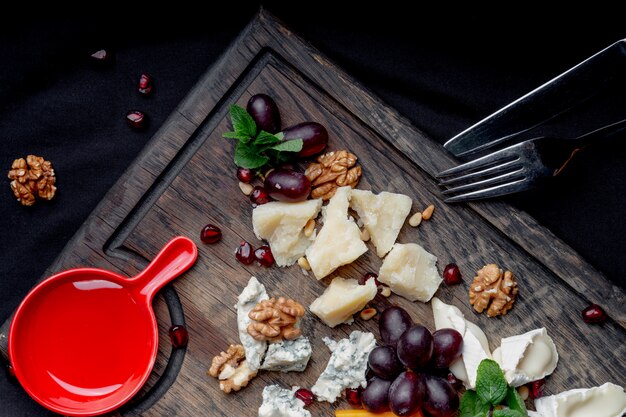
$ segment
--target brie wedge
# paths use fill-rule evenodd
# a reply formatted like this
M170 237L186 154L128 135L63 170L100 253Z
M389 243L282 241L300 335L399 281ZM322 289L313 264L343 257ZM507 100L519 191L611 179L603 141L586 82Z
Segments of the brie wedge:
M540 398L535 400L535 407L539 416L546 417L622 417L626 410L626 394L623 388L617 385L610 383L605 383L604 385L588 389L576 389L563 392L559 394Z
M450 365L450 370L458 380L462 380L467 389L474 389L476 381L478 366L483 359L489 359L492 357L490 352L487 338L483 331L476 325L466 320L463 314L457 307L450 305L444 303L435 296L431 301L435 323L436 330L444 328L451 328L457 330L463 337L463 341L462 356Z
M502 369L509 384L514 387L518 387L527 383L541 379L552 373L556 368L558 361L558 355L555 344L544 327L519 335L501 339L501 346L493 351L493 357Z
M403 244L396 243L391 251L384 260L379 272L379 281L388 285L393 292L412 301L418 300L424 302L429 301L437 290L442 280L436 268L436 264L437 258L415 243Z
M351 323L353 319L352 316L364 308L366 304L376 296L377 291L377 287L373 279L368 280L364 285L360 285L357 280L351 279L345 279L341 277L335 277L328 288L310 306L310 311L322 320L328 327L334 327L343 323Z
M339 267L351 263L367 251L367 247L360 237L360 230L352 218L348 216L348 207L352 190L349 186L338 188L335 194L330 200L329 204L323 209L323 226L312 244L306 251L306 257L315 276L318 280L323 278Z
M402 194L383 192L377 195L370 191L354 189L352 193L350 205L358 214L365 228L370 234L372 242L376 248L377 255L382 258L391 250L402 227L406 218L411 210L412 202L411 198Z
M296 203L272 202L257 206L252 213L252 221L255 235L260 239L266 240L270 246L277 266L291 266L302 256L313 241L305 236L303 229L307 222L317 216L321 208L322 199L316 200L308 200Z
M269 299L264 286L253 276L250 279L248 284L239 296L236 304L238 329L241 343L244 347L246 359L249 369L253 371L258 370L267 349L267 342L254 339L248 332L247 329L252 320L249 318L248 314L260 301Z

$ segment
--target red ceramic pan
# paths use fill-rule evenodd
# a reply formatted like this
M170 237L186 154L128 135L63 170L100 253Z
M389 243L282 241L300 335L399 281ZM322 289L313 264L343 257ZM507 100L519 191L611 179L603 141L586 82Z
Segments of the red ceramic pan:
M158 336L157 323L152 307L153 297L162 287L193 265L197 257L197 246L186 237L176 237L167 244L144 271L130 279L106 270L91 268L72 269L57 274L43 281L28 294L16 311L9 333L9 356L17 378L31 397L50 410L68 416L94 416L114 410L126 402L136 394L148 378L154 364L158 349Z

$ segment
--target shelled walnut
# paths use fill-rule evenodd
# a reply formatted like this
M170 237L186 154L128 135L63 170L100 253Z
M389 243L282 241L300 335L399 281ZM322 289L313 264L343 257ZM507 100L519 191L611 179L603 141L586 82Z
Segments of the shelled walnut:
M253 321L247 328L248 333L257 340L277 341L282 340L291 340L295 339L301 335L301 330L295 326L300 317L304 316L305 311L303 306L295 301L284 297L280 297L262 301L250 311L248 315Z
M209 375L220 380L220 389L228 394L233 391L238 391L247 385L249 381L257 375L257 371L253 371L249 368L245 359L245 353L243 345L230 345L226 352L222 352L213 358L211 366L208 372Z
M494 317L498 315L505 315L513 306L518 290L518 285L511 271L504 272L495 264L488 264L478 271L476 276L470 286L469 293L470 303L478 313L482 313L486 308L488 317Z
M50 161L46 161L43 157L39 157L34 155L28 155L26 159L21 158L14 160L11 169L8 174L8 178L11 179L10 187L17 200L24 206L31 206L35 203L37 198L47 200L51 200L54 196L56 192L56 179L54 170Z
M362 170L360 166L356 165L357 157L353 154L345 150L324 153L317 158L317 162L309 165L305 172L305 176L311 181L312 190L310 195L312 199L321 198L324 200L328 200L334 195L337 188L344 186L348 186L355 188L362 174Z

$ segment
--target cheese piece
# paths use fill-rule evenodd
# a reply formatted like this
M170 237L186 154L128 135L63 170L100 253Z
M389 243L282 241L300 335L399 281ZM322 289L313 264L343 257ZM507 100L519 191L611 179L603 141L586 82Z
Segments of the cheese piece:
M328 205L323 209L323 226L312 244L306 251L306 257L315 276L318 280L323 278L339 267L351 263L367 251L367 247L360 237L360 230L352 218L348 216L348 207L352 189L348 187L340 187L330 200Z
M277 385L271 385L265 387L263 391L263 401L261 406L258 411L258 417L311 417L311 413L305 409L305 405L303 401L295 397L295 392L298 388L297 386L290 390L282 388Z
M250 279L248 284L239 296L236 304L238 329L241 343L244 347L247 364L251 371L255 371L259 369L267 348L267 342L263 341L258 341L248 334L247 329L252 320L247 315L260 301L269 299L264 286L253 276Z
M334 327L343 323L352 323L352 315L362 310L368 302L376 297L377 287L373 279L368 280L364 285L360 285L357 280L351 279L345 279L341 277L337 277L332 280L330 285L321 296L314 300L310 307L310 311L322 320L327 326Z
M571 390L555 395L539 398L535 400L535 407L538 414L542 417L622 417L626 410L626 394L621 386L610 383L605 383L604 385L588 389L577 389Z
M328 346L332 353L326 368L320 376L311 390L317 397L318 401L326 401L332 403L344 392L346 388L355 388L367 386L366 374L369 354L376 346L376 342L373 334L368 332L355 331L350 334L349 338L336 342L328 338L323 339L324 343Z
M378 278L380 282L387 284L393 292L412 301L418 300L424 302L429 301L437 290L442 280L436 268L436 264L437 258L415 243L403 244L396 243L391 251L385 259L380 269Z
M370 191L354 189L351 196L350 205L357 213L365 228L370 234L371 240L375 247L378 256L382 258L391 250L402 227L411 209L412 201L410 197L402 194L383 192L377 195Z
M316 199L296 203L272 202L257 206L252 213L252 220L254 232L257 238L266 240L270 246L277 266L287 266L292 265L302 256L313 241L305 236L303 229L307 222L317 216L322 206L322 199Z
M461 357L451 364L449 368L456 378L462 380L467 389L474 389L475 387L478 366L483 359L492 359L487 338L483 331L476 325L466 320L463 314L456 306L450 305L444 303L435 296L431 301L435 323L436 330L444 328L451 328L457 330L463 337L463 344Z
M514 387L518 387L527 383L541 379L552 373L556 368L558 361L558 355L555 344L548 334L545 328L541 328L522 334L501 339L501 346L493 351L493 357L502 369L509 384Z
M261 369L270 371L293 372L301 372L305 370L312 353L312 348L308 338L302 336L294 340L284 340L280 342L270 344L264 359Z

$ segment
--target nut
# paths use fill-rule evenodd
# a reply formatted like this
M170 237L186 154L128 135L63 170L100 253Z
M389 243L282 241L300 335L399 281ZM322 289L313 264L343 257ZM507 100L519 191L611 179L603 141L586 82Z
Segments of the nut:
M300 329L296 327L297 322L300 317L304 316L305 311L302 305L293 300L282 297L277 299L273 298L259 302L249 313L248 317L254 321L247 328L248 333L257 340L279 341L284 339L289 340L295 339L301 335Z
M313 234L315 230L316 223L314 219L309 219L305 225L304 228L304 236L308 238L310 238Z
M422 213L422 219L424 220L428 220L432 217L435 207L433 204L430 204Z
M252 192L254 189L254 188L251 184L245 183L240 181L238 185L243 194L249 196Z
M322 198L324 201L330 199L335 193L337 188L344 186L348 186L355 188L362 174L362 170L360 166L356 165L357 157L353 154L345 150L329 152L318 157L317 162L309 165L305 172L305 176L311 181L312 190L310 194L311 198Z
M370 240L371 237L370 234L367 229L363 229L361 230L360 231L360 236L361 240L365 242Z
M424 215L420 212L416 212L416 213L412 215L409 219L409 225L413 227L417 227L421 223L423 216Z
M237 368L228 373L228 377L224 379L220 378L220 388L224 393L228 394L233 391L238 391L248 385L249 381L253 379L257 374L258 371L252 371L248 366L247 361L243 360Z
M310 264L306 258L307 257L300 257L297 262L298 264L303 270L307 271L311 270Z
M247 385L250 380L256 376L257 372L250 370L245 359L245 353L243 345L230 345L226 352L220 352L220 355L214 357L210 368L207 374L220 380L220 389L228 394L233 391L238 391Z
M8 178L11 179L10 186L16 199L24 206L32 206L38 198L46 200L51 200L54 196L56 192L56 179L54 170L50 161L46 161L43 157L39 157L34 155L28 155L26 159L22 158L14 160L11 169L8 174Z
M220 355L214 357L210 368L208 374L213 377L217 378L223 370L226 365L228 365L234 368L238 367L240 362L245 359L245 351L243 345L230 345L226 352L220 352Z
M374 308L366 308L360 312L360 318L366 321L369 320L374 317L377 313L377 310Z
M384 297L389 297L391 295L391 291L390 287L386 286L382 286L381 293Z
M488 317L494 317L498 315L504 315L514 306L515 298L518 293L518 285L511 271L504 272L495 264L488 264L478 271L476 276L470 286L469 293L470 303L479 314L488 308L487 313Z
M520 397L523 401L526 401L528 399L529 395L529 391L528 387L524 386L522 386L518 388L518 393Z

